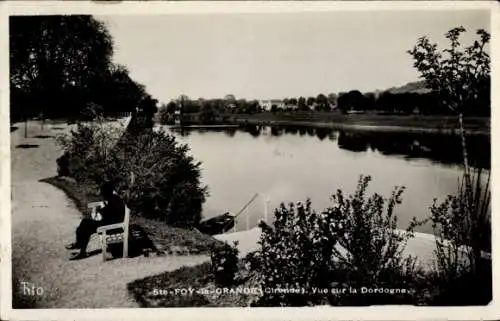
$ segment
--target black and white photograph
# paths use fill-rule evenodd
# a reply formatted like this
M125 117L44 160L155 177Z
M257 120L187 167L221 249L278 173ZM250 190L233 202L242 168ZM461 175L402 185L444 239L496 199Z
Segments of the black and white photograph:
M151 13L75 12L47 14L8 14L8 91L8 106L2 106L10 116L10 214L10 248L12 309L183 308L283 308L396 306L485 308L493 303L492 232L492 125L491 70L494 29L492 25L494 6L434 9L430 6L393 9L388 5L362 10L352 10L255 10L231 12L231 5L221 12L178 13L151 9Z

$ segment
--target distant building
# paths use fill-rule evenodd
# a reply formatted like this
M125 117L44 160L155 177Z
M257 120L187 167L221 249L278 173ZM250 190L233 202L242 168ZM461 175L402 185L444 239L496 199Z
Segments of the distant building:
M269 99L271 100L260 100L259 103L262 109L269 112L274 104L278 109L284 109L285 107L285 102L284 104L283 100L273 99Z

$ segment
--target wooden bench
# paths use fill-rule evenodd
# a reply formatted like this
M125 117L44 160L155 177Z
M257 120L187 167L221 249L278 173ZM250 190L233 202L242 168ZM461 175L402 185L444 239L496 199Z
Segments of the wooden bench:
M102 226L97 229L97 233L100 237L100 243L102 248L103 260L105 263L108 245L123 243L123 256L124 258L128 257L129 241L130 212L129 208L125 205L125 211L124 220L122 223L118 223ZM92 218L96 218L98 216L97 209L98 208L104 205L102 202L95 202L89 203L87 207L92 210Z

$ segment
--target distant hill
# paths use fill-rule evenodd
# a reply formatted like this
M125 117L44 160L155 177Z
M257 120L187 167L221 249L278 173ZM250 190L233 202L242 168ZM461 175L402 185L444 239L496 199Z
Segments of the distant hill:
M402 86L398 87L393 87L386 90L387 91L393 94L410 93L417 93L422 94L427 93L431 91L430 89L426 88L425 83L425 81L417 81L415 82L410 82Z

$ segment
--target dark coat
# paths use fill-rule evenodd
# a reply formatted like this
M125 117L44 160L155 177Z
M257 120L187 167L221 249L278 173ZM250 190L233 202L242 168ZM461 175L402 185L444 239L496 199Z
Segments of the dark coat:
M125 213L125 205L122 199L118 195L114 194L107 200L105 207L98 209L98 211L102 217L101 224L104 225L119 223L123 222Z

